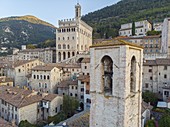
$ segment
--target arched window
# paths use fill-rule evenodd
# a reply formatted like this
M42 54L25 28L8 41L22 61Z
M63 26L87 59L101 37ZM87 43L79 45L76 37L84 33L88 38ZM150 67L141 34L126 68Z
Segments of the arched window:
M135 88L136 76L136 59L134 55L131 60L131 64L130 73L130 92L135 92Z
M45 83L45 88L47 88L47 83Z
M46 75L44 75L44 79L46 79Z
M34 75L34 79L36 79L36 75Z
M70 47L71 46L67 45L67 49L70 49Z
M72 56L76 55L74 54L76 53L72 52Z
M40 75L41 80L42 79L42 75Z
M61 45L59 43L58 45L58 49L61 49Z
M64 36L63 39L64 40L65 40Z
M61 59L61 52L59 52L58 55L58 60L60 63Z
M63 52L63 60L67 59L66 58L66 54L67 53Z
M69 36L67 39L69 40Z
M104 93L106 96L111 95L112 95L112 90L113 86L112 82L113 70L113 63L112 59L108 56L105 56L103 57L101 63L102 61L102 67L103 73L102 71L103 75L103 79Z
M66 49L66 45L64 43L63 45L63 49Z
M41 83L39 83L39 87L41 87Z
M70 52L68 52L68 58L70 58Z
M39 75L37 75L37 79L39 79Z
M47 75L47 79L50 79L50 77L51 76Z

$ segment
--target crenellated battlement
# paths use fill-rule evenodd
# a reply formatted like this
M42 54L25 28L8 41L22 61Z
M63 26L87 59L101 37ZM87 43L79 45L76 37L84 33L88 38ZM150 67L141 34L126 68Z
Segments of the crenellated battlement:
M76 19L74 18L69 18L71 19L66 19L58 20L59 23L64 23L76 21Z

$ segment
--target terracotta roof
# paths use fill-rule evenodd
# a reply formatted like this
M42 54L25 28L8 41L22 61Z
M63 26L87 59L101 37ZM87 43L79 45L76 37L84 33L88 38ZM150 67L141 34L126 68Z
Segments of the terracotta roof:
M56 87L61 88L68 88L70 84L71 85L78 85L78 80L73 81L75 80L64 80L66 81L61 81L59 85Z
M32 59L34 60L18 60L13 62L13 66L16 67L26 64L30 62L32 62L36 60L37 59Z
M78 81L79 80L83 82L90 82L90 76L88 75L81 75L78 77Z
M0 77L0 83L11 82L13 82L13 79L12 78L4 77Z
M79 64L73 64L59 63L51 63L47 65L50 66L54 66L60 68L81 68L81 65Z
M90 47L90 48L99 47L113 46L127 45L136 47L144 49L143 48L143 47L135 44L124 41L122 40L115 39L108 41L104 41L100 43L95 44L91 46Z
M0 118L0 127L15 127L17 126L12 126L12 124L4 120L5 119Z
M59 95L53 94L41 93L43 94L33 91L29 90L21 89L15 87L5 86L0 86L0 98L4 100L14 106L19 108L22 107L38 102L44 99L44 100L48 100L50 101Z
M159 66L170 65L170 59L166 58L160 58L162 59L150 60L146 60L146 63L145 61L143 65L146 66L150 66L148 65L155 66Z
M84 112L79 116L76 118L76 115L74 119L73 117L70 121L69 119L67 123L67 121L66 122L68 125L70 127L89 127L89 124L90 120L89 122L90 116L90 111L86 111Z
M83 63L90 63L90 58L85 58L80 62Z
M47 64L45 65L39 65L33 68L32 70L41 71L50 71L55 67L53 66L48 66Z
M149 36L135 37L134 35L134 37L120 36L116 37L116 39L121 39L119 40L123 39L121 40L132 39L142 39L155 38L161 38L161 35L152 35L154 36Z

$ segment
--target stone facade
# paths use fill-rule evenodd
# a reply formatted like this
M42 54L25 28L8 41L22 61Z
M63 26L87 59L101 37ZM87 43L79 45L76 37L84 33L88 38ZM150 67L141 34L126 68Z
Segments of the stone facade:
M170 87L170 59L166 59L168 58L164 59L148 60L147 59L144 63L143 68L143 91L149 90L150 91L155 93L159 93L162 94L163 92L162 88L165 87Z
M42 65L45 63L37 59L33 59L35 60L23 60L11 61L11 65L6 67L7 71L7 77L13 78L14 80L14 86L18 86L22 87L27 85L27 77L30 73L31 75L32 69L33 68L38 65Z
M68 59L77 55L77 54L86 53L89 51L89 46L93 45L92 44L92 28L84 22L81 19L81 7L78 3L75 7L75 14L76 14L74 19L59 20L59 28L57 28L56 33L56 56L56 62L60 62L64 60Z
M48 65L41 65L37 66L32 69L32 73L28 87L29 87L30 84L31 88L31 89L38 90L36 91L51 93L56 93L57 87L57 85L61 82L62 78L62 70L59 68L52 66L51 66L47 64Z
M161 35L154 35L156 36L152 36L136 37L116 37L119 39L124 40L128 42L130 42L136 44L137 44L144 47L144 54L160 54L161 52L161 45L162 47L161 42Z
M90 70L90 89L91 99L90 122L90 127L141 127L141 104L142 100L141 96L142 88L142 79L143 49L139 46L133 45L129 43L123 41L115 40L110 41L106 42L92 46L90 50L91 57L90 64L91 69Z
M56 48L48 48L40 49L42 48L37 48L35 49L24 49L19 51L11 56L13 58L11 59L20 60L27 60L38 59L44 62L45 63L55 63L56 61Z

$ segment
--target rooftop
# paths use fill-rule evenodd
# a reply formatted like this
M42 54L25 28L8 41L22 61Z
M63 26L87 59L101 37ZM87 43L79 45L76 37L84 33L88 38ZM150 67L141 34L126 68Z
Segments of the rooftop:
M58 96L58 95L55 94L41 93L29 90L21 89L15 87L5 86L0 86L0 99L2 99L14 106L20 108L34 103L38 102L42 100L52 101L54 98Z
M68 88L70 84L71 85L78 85L78 81L76 80L64 80L66 81L61 81L59 85L56 87L61 88Z
M168 58L158 58L160 59L152 60L146 60L146 63L145 61L143 65L146 66L159 66L170 65L170 59Z
M54 67L55 66L51 66L46 64L47 65L39 65L33 68L32 70L41 71L51 71Z
M101 47L114 46L127 45L136 47L144 49L142 48L144 47L131 43L121 40L117 39L111 39L113 40L103 41L100 43L95 44L91 46L90 47L90 48Z
M90 63L90 58L85 58L80 62L83 63Z
M90 76L88 75L81 75L78 77L78 81L79 80L83 82L90 82Z
M12 126L12 124L4 120L5 119L0 118L0 127L15 127L17 126Z

